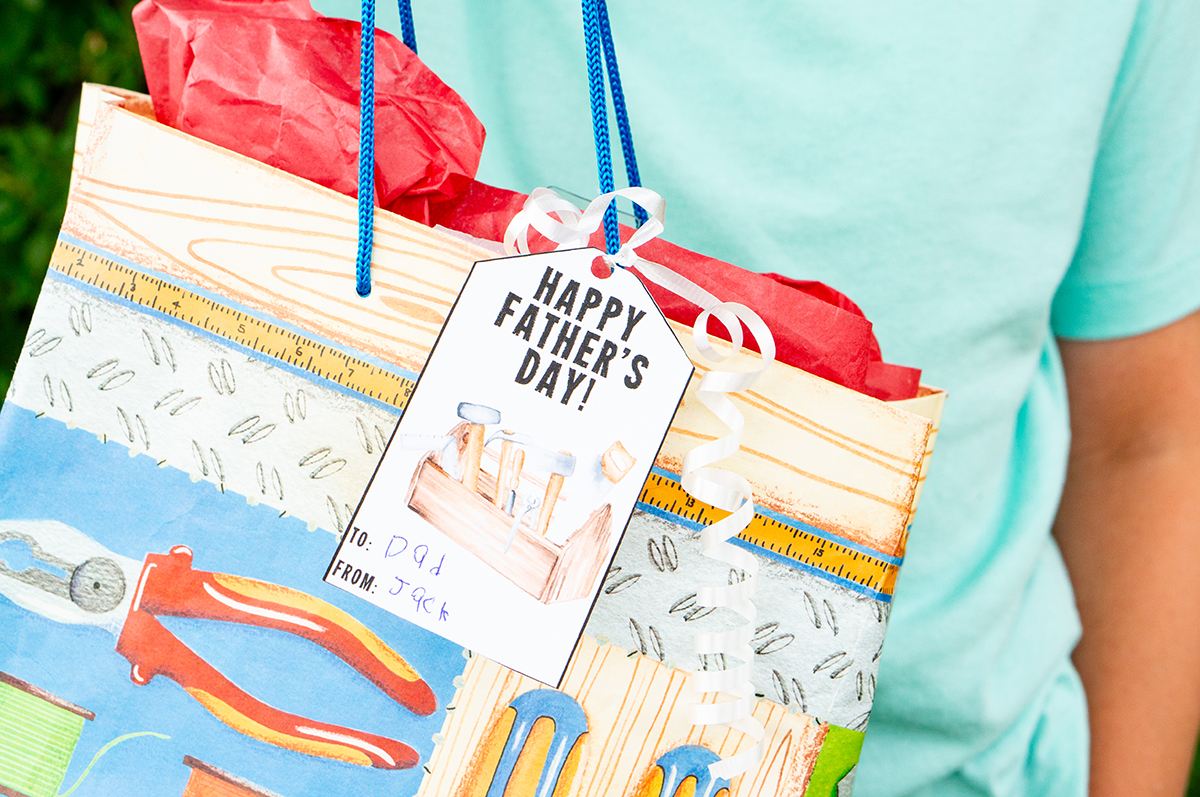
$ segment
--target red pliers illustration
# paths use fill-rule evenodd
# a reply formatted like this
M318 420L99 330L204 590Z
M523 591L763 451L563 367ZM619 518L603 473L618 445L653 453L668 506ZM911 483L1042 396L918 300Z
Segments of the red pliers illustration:
M20 606L59 622L103 626L118 636L116 650L131 662L131 679L141 686L159 674L171 679L222 722L245 735L301 753L386 769L415 767L420 757L411 747L393 739L297 716L269 706L246 693L176 638L157 618L167 616L215 620L276 629L309 639L342 659L402 706L423 717L436 710L436 699L430 687L402 657L349 614L319 599L287 587L243 577L192 569L193 551L178 545L167 554L148 554L142 563L113 553L79 531L57 521L0 521L0 544L13 539L27 544L33 559L49 567L14 569L0 556L0 592Z

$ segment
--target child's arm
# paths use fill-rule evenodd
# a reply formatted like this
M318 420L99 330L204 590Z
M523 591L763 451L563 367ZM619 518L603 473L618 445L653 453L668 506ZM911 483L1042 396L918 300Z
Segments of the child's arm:
M1067 485L1054 529L1075 586L1084 632L1073 658L1087 690L1092 738L1091 796L1183 795L1200 723L1200 317L1198 313L1153 332L1129 338L1095 342L1060 341L1069 394L1072 440Z

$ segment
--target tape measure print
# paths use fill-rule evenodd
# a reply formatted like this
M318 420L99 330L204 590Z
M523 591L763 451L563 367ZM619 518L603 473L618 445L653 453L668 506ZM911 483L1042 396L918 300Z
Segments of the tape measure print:
M161 279L130 268L89 250L60 240L51 259L50 268L100 289L232 341L400 409L406 405L414 384L411 380L330 346L230 307Z
M161 279L121 264L88 249L60 240L51 259L51 268L90 285L326 379L402 410L414 387L413 381L359 358ZM898 560L827 536L822 531L782 516L772 517L757 512L753 521L738 539L791 563L867 594L885 599L892 594L899 564ZM640 508L667 514L696 525L709 525L728 514L690 497L675 478L652 471L639 497Z
M858 587L858 591L875 596L888 596L892 594L899 567L899 560L880 553L872 553L847 541L839 542L817 529L781 516L772 517L757 512L752 522L737 538L741 541L773 553L778 558L804 565L806 569L831 577L835 582L847 582ZM651 472L639 497L639 506L684 519L697 526L711 525L730 514L697 500L688 495L676 478L661 472Z

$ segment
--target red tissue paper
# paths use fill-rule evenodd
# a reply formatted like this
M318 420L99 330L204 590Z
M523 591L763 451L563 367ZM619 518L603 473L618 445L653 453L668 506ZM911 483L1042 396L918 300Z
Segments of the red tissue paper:
M146 76L158 121L350 196L357 196L360 26L355 22L319 16L305 0L156 0L136 5L133 15ZM377 40L376 156L375 181L379 205L426 222L430 207L458 197L476 175L485 132L466 104L394 37L381 34Z
M357 196L360 26L356 22L322 17L304 0L142 0L133 13L145 74L159 122L351 196ZM509 222L522 205L526 195L474 181L484 140L484 129L463 100L393 36L381 30L376 36L376 195L379 206L430 226L439 225L491 241L500 241ZM778 360L877 398L894 401L918 395L920 370L884 363L870 323L848 298L822 284L751 272L658 239L638 248L641 256L675 270L724 300L741 302L756 310L775 335ZM681 323L693 323L700 309L650 282L646 284L666 316ZM603 249L603 232L598 232L592 243ZM725 335L716 323L712 334Z

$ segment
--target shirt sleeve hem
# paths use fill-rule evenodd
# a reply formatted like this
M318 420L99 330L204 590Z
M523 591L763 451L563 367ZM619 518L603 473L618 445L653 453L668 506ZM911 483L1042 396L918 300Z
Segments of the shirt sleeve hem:
M1186 316L1200 308L1200 258L1192 258L1147 280L1128 282L1086 285L1064 284L1054 298L1051 314L1051 329L1057 337L1082 340L1101 340L1135 336L1163 327Z

